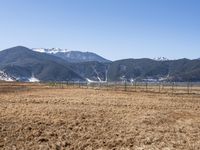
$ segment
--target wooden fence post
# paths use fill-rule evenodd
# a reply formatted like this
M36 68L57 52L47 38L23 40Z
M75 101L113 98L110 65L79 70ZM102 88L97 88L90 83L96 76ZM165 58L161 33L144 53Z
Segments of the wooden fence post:
M146 93L148 89L148 83L146 81Z
M68 87L68 80L67 82L67 89Z
M174 92L174 81L172 84L172 95Z
M135 93L136 91L136 80L135 82Z
M161 91L161 86L160 88L161 85L159 81L159 94Z
M125 87L124 86L125 90L126 92L127 90L127 85L126 80L124 85Z

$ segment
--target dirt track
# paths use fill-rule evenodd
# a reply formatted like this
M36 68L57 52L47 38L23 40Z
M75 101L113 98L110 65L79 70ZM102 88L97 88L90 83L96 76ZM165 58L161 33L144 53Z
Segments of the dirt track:
M39 149L43 150L48 149L72 149L76 150L83 149L100 149L104 150L111 149L164 149L189 149L194 150L200 149L200 95L179 95L155 94L139 92L138 93L128 92L105 91L89 89L45 89L37 90L33 90L4 93L0 93L0 149Z

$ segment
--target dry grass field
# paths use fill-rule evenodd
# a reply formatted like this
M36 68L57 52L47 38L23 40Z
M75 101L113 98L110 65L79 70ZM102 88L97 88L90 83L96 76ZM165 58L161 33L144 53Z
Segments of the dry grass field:
M200 150L200 95L196 94L163 94L147 92L135 92L111 91L90 89L70 88L66 88L60 89L46 86L35 86L26 84L9 87L9 85L1 86L0 93L0 149L11 150L29 150L27 149L44 150L52 149L59 150L90 150L94 149L105 150L155 150L178 150Z

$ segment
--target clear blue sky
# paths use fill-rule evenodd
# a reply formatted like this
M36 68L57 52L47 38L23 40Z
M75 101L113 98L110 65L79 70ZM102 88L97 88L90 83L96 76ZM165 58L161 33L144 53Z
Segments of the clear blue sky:
M140 58L145 57L152 58L160 56L164 56L170 58L200 58L200 0L0 0L0 50L19 45L26 46L30 48L41 47L49 48L53 47L66 48L73 50L91 51L99 54L109 59L114 60L126 58Z

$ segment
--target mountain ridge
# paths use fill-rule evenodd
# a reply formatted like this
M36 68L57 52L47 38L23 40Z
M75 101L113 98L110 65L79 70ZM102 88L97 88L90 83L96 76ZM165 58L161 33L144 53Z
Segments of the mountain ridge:
M34 75L35 77L41 81L57 81L76 80L85 80L80 76L74 72L74 71L67 67L67 63L63 60L58 57L52 55L35 52L25 47L21 46L17 46L12 48L1 51L0 52L0 70L4 71L5 73L9 74L14 77L20 81L26 81Z
M76 51L65 49L56 48L48 49L41 48L37 49L38 48L34 48L31 50L38 52L50 54L61 58L71 63L87 62L90 61L96 61L104 63L111 62L110 60L104 58L97 54L92 52L88 52Z
M73 62L54 55L54 53L50 54L32 51L32 50L22 46L19 46L0 51L0 71L3 71L1 79L9 79L9 77L21 81L57 81L61 82L72 81L81 81L88 82L92 81L99 82L128 81L131 82L135 81L148 82L154 81L159 82L163 81L170 82L200 82L200 60L198 59L191 60L186 58L175 60L156 60L147 58L135 59L121 59L123 60L101 62L96 60L97 61L91 61L91 59L85 59L85 61L77 61Z

